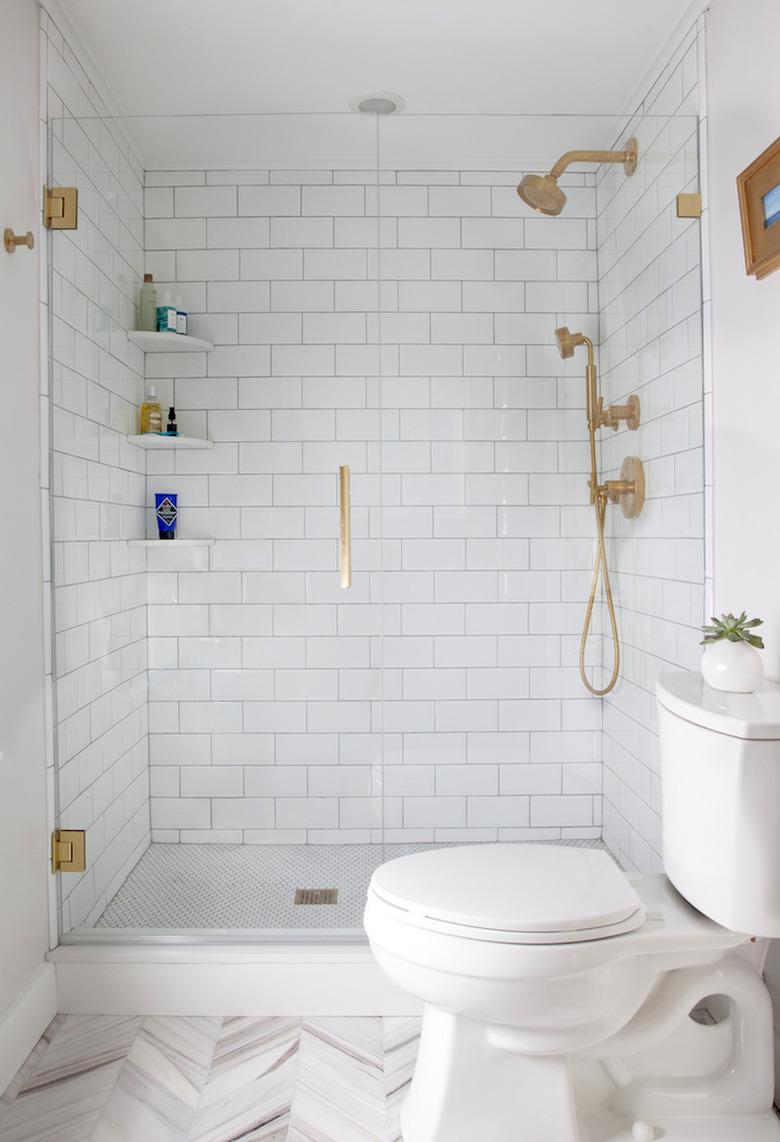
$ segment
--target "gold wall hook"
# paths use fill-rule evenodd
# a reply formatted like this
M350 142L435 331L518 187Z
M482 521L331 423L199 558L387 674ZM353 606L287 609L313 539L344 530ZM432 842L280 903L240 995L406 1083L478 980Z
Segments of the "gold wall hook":
M18 246L25 246L29 249L33 249L35 244L33 233L28 230L24 235L18 235L10 228L4 229L4 243L6 251L13 254Z

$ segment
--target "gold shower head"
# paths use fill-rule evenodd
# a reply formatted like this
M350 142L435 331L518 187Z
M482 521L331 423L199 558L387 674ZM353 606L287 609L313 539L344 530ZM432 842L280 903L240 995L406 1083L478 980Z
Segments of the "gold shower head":
M564 192L557 186L557 180L571 162L622 163L627 178L635 174L638 158L638 143L633 137L628 140L624 151L575 150L567 152L556 162L547 175L529 174L524 176L517 187L517 193L525 203L538 212L551 216L560 214L567 201Z
M556 177L550 174L546 175L529 174L524 176L517 188L517 192L526 204L538 212L550 216L555 216L560 214L567 200L563 191L558 187Z
M585 343L584 335L579 332L572 334L567 327L560 327L555 330L555 336L559 352L562 358L566 359L573 357L576 346Z

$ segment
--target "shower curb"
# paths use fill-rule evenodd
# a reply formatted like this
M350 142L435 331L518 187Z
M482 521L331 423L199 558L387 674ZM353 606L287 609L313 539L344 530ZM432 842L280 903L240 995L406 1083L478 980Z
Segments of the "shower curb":
M252 945L100 945L60 946L47 955L56 971L59 1012L72 1014L219 1015L283 1016L304 1013L314 1016L359 1015L405 1016L420 1014L422 1006L393 986L382 974L366 944L333 944L308 945L296 944Z

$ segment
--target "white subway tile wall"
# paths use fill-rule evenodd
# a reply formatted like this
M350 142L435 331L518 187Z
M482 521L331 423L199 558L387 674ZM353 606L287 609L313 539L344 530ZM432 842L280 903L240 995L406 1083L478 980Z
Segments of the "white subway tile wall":
M147 503L157 490L179 493L182 537L214 536L213 548L149 551L150 700L153 838L173 842L196 829L201 840L361 842L387 840L509 839L598 834L601 820L600 708L577 684L575 635L587 592L590 549L581 371L549 352L555 326L564 321L597 333L594 178L574 174L567 220L531 218L501 172L384 172L380 200L383 249L377 259L377 187L353 171L318 172L317 186L298 172L147 172L147 268L168 273L159 285L185 296L193 333L214 339L215 353L146 358L164 402L176 404L181 428L215 440L214 451L148 455ZM353 587L338 586L338 465L352 469ZM382 268L382 313L377 316L376 274Z
M699 190L699 144L694 117L703 109L698 70L704 31L702 19L684 38L621 137L633 134L639 139L640 160L635 177L626 181L618 168L601 169L597 189L601 364L605 400L619 403L636 391L642 402L642 425L636 433L620 432L603 440L603 461L609 477L615 477L625 454L637 454L644 460L649 498L640 519L628 521L611 508L609 551L623 643L621 678L604 706L604 840L625 866L645 871L662 871L661 790L654 686L660 671L698 668L705 599L702 295L700 223L676 217L676 193ZM611 646L605 643L604 661L610 663Z
M76 185L79 192L79 229L50 233L50 274L43 290L51 359L48 388L43 395L44 424L51 417L51 468L47 483L51 496L55 727L57 748L59 825L86 830L88 871L59 877L63 930L94 923L147 846L150 838L148 749L146 572L144 552L128 548L127 540L145 535L145 453L127 443L126 434L135 431L144 383L143 355L129 343L124 331L136 328L136 302L144 266L143 169L53 20L42 12L42 135L49 147L49 177L60 185Z

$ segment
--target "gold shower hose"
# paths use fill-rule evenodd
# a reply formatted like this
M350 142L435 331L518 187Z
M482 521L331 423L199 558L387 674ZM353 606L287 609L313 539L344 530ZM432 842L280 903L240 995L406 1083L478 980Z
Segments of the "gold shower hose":
M603 696L610 692L616 684L620 669L620 645L606 553L604 536L606 511L608 500L606 488L596 486L594 505L596 513L597 529L597 547L592 581L579 648L579 671L582 682L589 692L595 696ZM608 607L613 647L613 668L608 684L600 689L592 685L587 676L585 662L585 657L596 596L600 577L603 578L605 599ZM596 481L594 470L594 486Z

